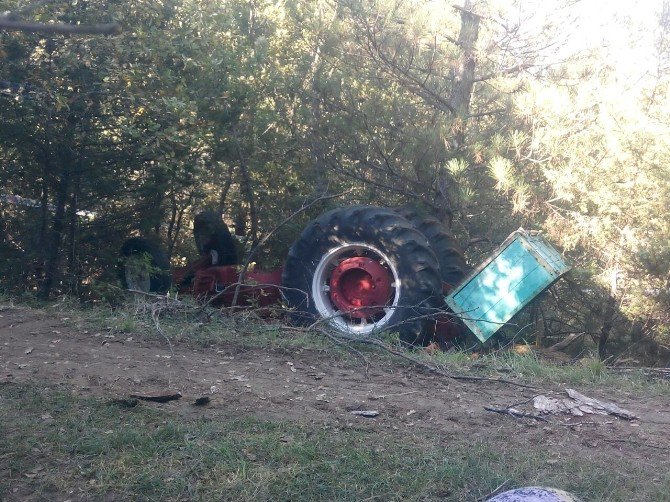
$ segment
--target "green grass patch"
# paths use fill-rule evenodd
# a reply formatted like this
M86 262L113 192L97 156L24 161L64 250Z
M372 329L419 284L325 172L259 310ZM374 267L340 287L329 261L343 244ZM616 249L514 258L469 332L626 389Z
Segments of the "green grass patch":
M181 306L173 306L161 310L158 319L163 334L173 343L185 343L201 347L210 347L224 344L233 345L240 349L260 348L264 349L277 348L290 350L299 349L312 349L317 350L332 349L334 345L321 335L287 328L286 320L282 317L280 308L266 317L259 317L258 313L252 310L232 313L208 307L204 308L191 297L180 298ZM122 305L113 308L96 305L83 306L74 306L68 309L69 320L83 330L103 332L105 334L131 334L136 337L164 342L162 335L156 329L155 320L152 316L152 304L147 302L145 297L137 296Z
M584 358L572 364L559 365L542 358L530 349L526 354L518 354L512 351L503 351L482 355L459 351L424 354L419 353L418 357L423 361L453 374L457 373L510 379L533 385L550 384L579 386L589 388L606 388L632 391L639 390L651 396L664 395L670 396L670 381L645 374L643 370L622 373L608 367L598 359Z
M472 500L486 495L505 481L509 487L536 484L549 485L570 490L590 500L662 500L670 490L670 473L644 471L641 467L626 461L611 462L607 457L585 459L531 443L524 448L515 447L504 437L477 439L415 431L381 431L355 427L263 421L253 417L188 418L141 405L129 410L100 400L79 398L54 388L6 384L0 385L0 497L23 496L41 499L71 498L142 500L361 500L375 497L384 500Z

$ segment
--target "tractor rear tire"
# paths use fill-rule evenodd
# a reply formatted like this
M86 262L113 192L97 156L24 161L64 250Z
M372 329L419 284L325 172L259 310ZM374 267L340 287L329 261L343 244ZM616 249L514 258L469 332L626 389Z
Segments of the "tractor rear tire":
M470 270L465 260L463 251L460 245L448 227L435 218L421 215L411 208L404 207L396 210L396 212L411 222L427 239L438 260L439 264L441 277L443 282L447 283L452 287L456 287L465 277Z
M353 206L329 211L310 223L290 249L282 276L283 294L289 306L294 309L293 320L305 325L320 320L326 325L350 337L366 337L381 331L395 331L399 333L401 341L410 345L425 345L428 321L441 301L441 283L438 264L426 238L408 221L390 209L370 206Z
M223 265L233 265L238 263L237 251L235 241L220 214L214 211L204 211L195 216L193 231L197 249L201 255L212 254L212 265L220 266Z
M119 276L124 289L146 292L164 293L168 291L171 285L171 278L170 265L167 255L158 243L141 237L133 237L126 240L121 248L119 264Z

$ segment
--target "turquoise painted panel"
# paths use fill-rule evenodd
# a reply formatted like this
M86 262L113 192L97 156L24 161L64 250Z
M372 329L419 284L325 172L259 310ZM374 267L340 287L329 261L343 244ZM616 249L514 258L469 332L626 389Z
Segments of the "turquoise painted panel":
M486 341L517 313L570 268L560 254L541 237L532 235L520 230L510 236L489 260L477 269L455 290L446 299L447 305L454 311L482 342Z

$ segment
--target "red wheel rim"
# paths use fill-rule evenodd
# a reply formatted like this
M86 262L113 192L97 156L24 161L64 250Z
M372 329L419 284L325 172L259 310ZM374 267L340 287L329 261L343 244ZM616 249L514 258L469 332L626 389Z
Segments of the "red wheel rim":
M393 279L389 271L377 261L368 257L351 257L341 261L330 274L330 297L332 302L340 311L347 312L350 317L364 319L384 311L382 307L390 302L393 291L392 283Z

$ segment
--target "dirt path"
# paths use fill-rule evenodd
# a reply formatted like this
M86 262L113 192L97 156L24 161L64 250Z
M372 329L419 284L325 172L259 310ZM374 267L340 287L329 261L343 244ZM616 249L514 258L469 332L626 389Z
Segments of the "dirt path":
M540 441L561 454L591 455L596 449L600 454L637 459L667 470L670 466L668 451L670 447L670 404L663 398L651 398L614 391L592 397L612 400L641 417L639 421L629 422L611 417L553 418L551 423L508 417L485 411L485 406L502 407L532 398L538 391L492 383L457 382L399 365L374 364L367 375L360 363L335 358L327 353L303 351L294 355L283 350L243 350L231 345L205 350L176 345L173 352L164 342L139 340L127 335L111 337L92 328L79 330L66 318L52 312L12 306L0 306L0 384L11 382L32 382L63 386L78 394L113 398L170 389L181 392L183 399L155 406L185 414L231 415L252 414L260 418L285 419L302 423L363 427L370 430L401 431L405 428L427 428L438 431L446 442L453 438L479 440L507 435L510 442L522 448L529 442ZM378 410L379 416L371 420L353 415L351 410ZM212 401L205 407L193 407L193 400L208 395Z

